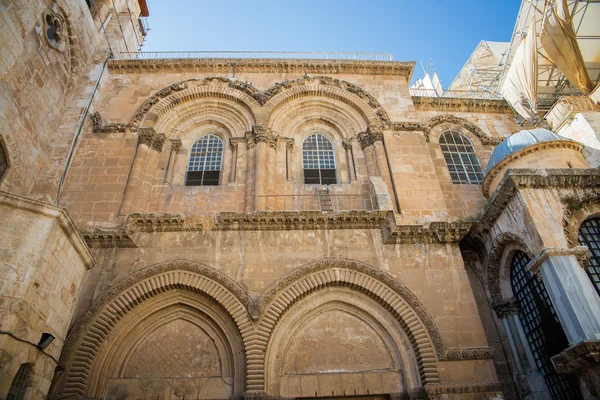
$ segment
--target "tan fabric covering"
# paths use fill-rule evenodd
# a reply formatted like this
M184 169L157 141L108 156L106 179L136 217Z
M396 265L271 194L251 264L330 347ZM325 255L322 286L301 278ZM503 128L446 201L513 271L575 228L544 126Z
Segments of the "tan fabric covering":
M537 59L537 42L535 25L535 21L532 21L529 31L522 39L513 58L511 65L501 90L502 95L521 116L531 122L535 119L537 113L535 112L538 86L537 73L538 66ZM524 96L530 103L533 108L524 106L521 100Z
M542 46L550 59L562 72L572 85L576 86L582 93L587 94L592 90L592 85L581 54L572 25L570 16L566 0L556 0L554 5L549 4L546 8L540 37Z

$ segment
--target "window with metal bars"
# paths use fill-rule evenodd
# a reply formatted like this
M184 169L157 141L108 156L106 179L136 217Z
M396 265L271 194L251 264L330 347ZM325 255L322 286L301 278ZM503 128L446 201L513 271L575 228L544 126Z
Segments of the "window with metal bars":
M531 259L522 251L517 251L512 258L510 277L512 289L520 308L519 317L537 366L544 377L553 399L563 400L582 399L577 383L572 376L558 374L554 369L551 358L568 347L568 341L556 314L544 284L542 280L527 270L526 266Z
M326 136L317 133L309 136L304 140L302 148L303 156L304 184L313 184L328 185L337 183L335 160L333 146L331 142Z
M6 400L23 400L26 392L28 382L31 369L31 364L22 364L14 377L10 387L7 395Z
M478 159L472 144L468 138L456 131L451 130L441 134L439 142L444 158L454 184L480 184L483 180L483 173Z
M580 244L588 247L590 254L589 265L586 270L591 281L599 295L600 293L600 217L595 217L584 221L579 230L578 236Z
M223 150L223 141L218 137L211 134L203 136L194 143L192 147L190 156L187 167L186 182L186 186L214 186L219 185L220 175L222 166Z

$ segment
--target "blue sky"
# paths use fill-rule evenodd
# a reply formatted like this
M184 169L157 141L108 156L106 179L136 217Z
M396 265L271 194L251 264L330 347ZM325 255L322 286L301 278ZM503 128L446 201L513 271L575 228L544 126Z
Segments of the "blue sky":
M225 0L211 1L189 0L148 0L150 30L143 51L319 51L392 53L395 61L417 61L414 78L422 75L420 62L426 65L431 58L446 89L481 39L509 42L521 0L411 0L371 0L367 1L349 0L302 0Z

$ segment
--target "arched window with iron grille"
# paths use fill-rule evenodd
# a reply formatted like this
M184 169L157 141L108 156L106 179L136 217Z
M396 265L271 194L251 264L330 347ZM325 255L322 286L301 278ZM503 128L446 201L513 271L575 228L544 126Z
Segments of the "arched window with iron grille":
M28 383L30 376L31 368L31 364L22 364L13 379L7 395L6 400L23 400L25 395Z
M569 344L543 282L538 276L532 274L526 267L530 260L528 256L522 251L517 251L512 258L510 275L512 289L520 307L519 318L537 367L544 377L553 399L568 400L582 399L577 382L570 376L557 374L551 361L551 357L565 350Z
M480 184L483 180L483 173L478 159L473 146L468 138L456 131L451 130L444 133L440 136L439 143L448 169L454 184Z
M304 184L313 184L328 185L337 183L336 172L336 166L333 146L330 140L322 134L317 133L309 136L305 139L302 146L304 179Z
M224 147L223 142L220 138L211 134L203 136L196 141L191 148L191 152L187 167L186 182L186 186L214 186L219 185L222 166L223 152Z
M584 221L579 230L578 236L579 242L582 245L587 246L590 252L589 266L586 270L591 281L600 296L600 217L595 217Z

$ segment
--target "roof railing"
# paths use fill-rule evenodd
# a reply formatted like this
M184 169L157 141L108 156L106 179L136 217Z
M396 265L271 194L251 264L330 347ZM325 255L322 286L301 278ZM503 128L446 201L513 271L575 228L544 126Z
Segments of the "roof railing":
M178 51L146 52L121 52L117 58L122 59L135 59L139 60L154 59L295 59L318 60L346 60L369 61L393 61L393 54L379 53L332 52L290 52L268 51L192 51L184 52Z

